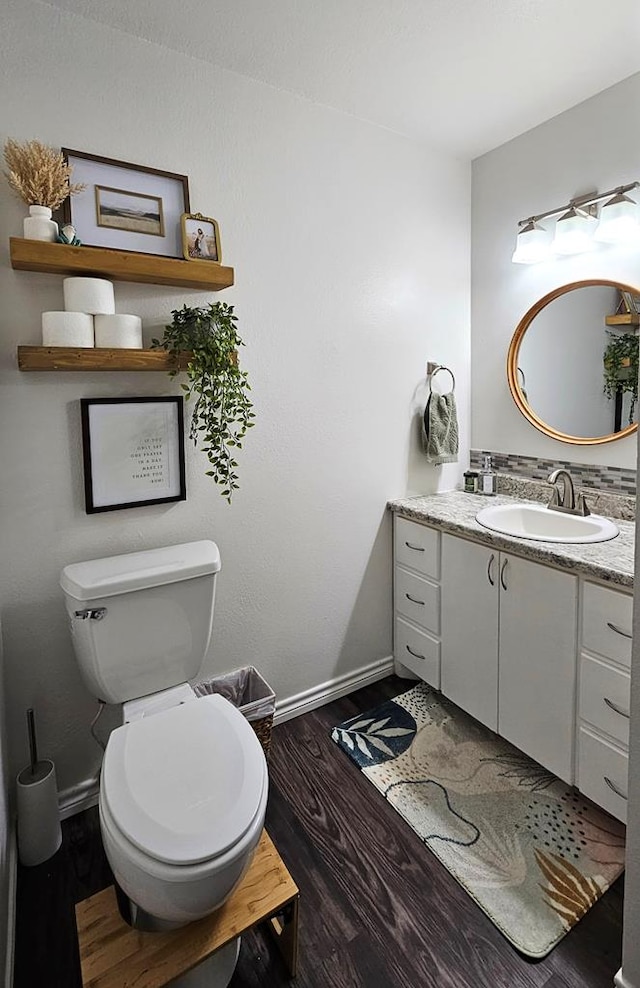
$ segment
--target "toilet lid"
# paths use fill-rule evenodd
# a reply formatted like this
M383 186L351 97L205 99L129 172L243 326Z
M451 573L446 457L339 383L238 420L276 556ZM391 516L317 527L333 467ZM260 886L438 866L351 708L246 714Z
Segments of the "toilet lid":
M256 817L266 778L266 761L254 732L241 713L221 696L211 694L120 727L112 733L104 757L102 775L102 795L116 824L130 841L148 855L167 863L194 864L223 854L243 837Z

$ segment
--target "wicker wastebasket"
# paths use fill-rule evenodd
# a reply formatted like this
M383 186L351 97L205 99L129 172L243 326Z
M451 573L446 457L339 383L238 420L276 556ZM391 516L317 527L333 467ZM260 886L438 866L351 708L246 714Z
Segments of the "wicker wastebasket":
M194 691L199 697L215 694L220 694L236 706L250 723L260 742L267 758L269 754L275 707L275 693L263 677L253 666L238 669L226 674L194 684Z

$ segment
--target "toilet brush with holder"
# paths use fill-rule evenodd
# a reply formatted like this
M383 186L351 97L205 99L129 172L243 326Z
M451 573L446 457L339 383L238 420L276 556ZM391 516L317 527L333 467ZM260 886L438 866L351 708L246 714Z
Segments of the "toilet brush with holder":
M30 764L17 775L17 829L19 857L21 864L28 866L38 865L52 857L60 847L62 838L60 824L55 767L51 760L38 758L34 711L31 707L26 712L30 755Z

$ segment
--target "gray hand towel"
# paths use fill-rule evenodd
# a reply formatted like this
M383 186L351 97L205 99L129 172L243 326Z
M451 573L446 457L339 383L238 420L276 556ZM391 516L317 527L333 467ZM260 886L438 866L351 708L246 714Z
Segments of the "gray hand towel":
M459 442L457 413L454 392L443 395L430 394L424 413L422 421L422 446L428 461L435 465L458 462L458 446Z

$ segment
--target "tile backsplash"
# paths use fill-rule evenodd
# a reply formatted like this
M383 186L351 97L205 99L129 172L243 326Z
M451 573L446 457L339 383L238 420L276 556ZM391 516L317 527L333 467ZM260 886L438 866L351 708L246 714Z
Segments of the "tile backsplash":
M635 520L636 502L636 477L633 471L620 468L579 464L568 461L553 460L499 453L494 451L472 450L470 457L471 469L480 470L484 456L490 455L497 474L497 486L498 492L509 496L548 503L551 491L546 479L554 469L563 468L571 472L576 488L584 491L589 508L592 512L613 518L631 521Z
M484 456L488 455L492 457L493 468L499 473L545 482L552 471L559 468L570 470L576 486L615 494L636 495L636 471L632 469L579 463L562 460L543 459L535 457L504 453L487 450L470 450L470 468L476 470L481 469Z

